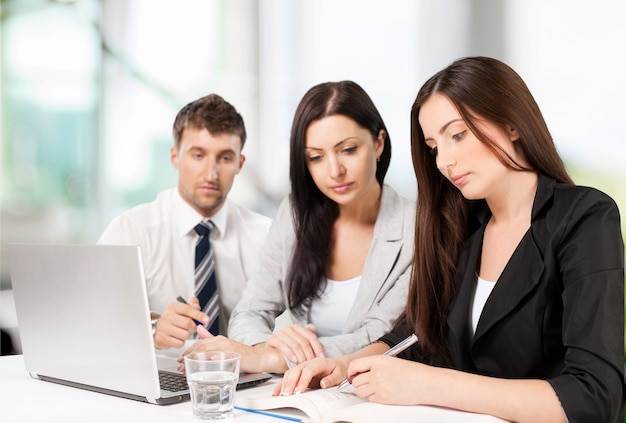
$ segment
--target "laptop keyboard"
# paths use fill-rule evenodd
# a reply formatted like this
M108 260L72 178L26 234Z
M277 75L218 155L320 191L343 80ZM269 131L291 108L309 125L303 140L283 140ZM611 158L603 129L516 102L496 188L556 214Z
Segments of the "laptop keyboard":
M178 392L188 390L188 386L187 381L185 375L167 372L159 372L159 377L160 385L161 389L170 392Z

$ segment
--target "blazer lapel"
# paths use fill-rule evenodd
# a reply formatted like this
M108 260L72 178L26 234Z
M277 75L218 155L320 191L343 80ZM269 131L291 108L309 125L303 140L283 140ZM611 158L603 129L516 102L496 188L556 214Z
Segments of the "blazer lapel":
M382 286L382 282L386 280L393 266L396 261L401 249L402 243L402 239L394 239L374 238L369 252L368 257L376 257L376 260L366 260L362 277L362 286L376 289L367 289L367 294L373 299ZM365 290L361 290L358 295L365 294ZM369 283L370 280L377 282L373 283Z
M382 194L379 215L376 222L373 237L363 271L360 286L353 307L357 306L363 310L368 310L370 305L376 298L378 293L386 285L385 283L400 253L403 242L403 233L404 217L401 212L403 205L399 196L388 187L384 186ZM346 327L362 325L362 312L351 312Z
M473 341L477 341L483 335L494 325L514 310L527 294L533 290L539 283L545 267L544 255L536 238L534 229L537 224L537 218L553 196L555 181L540 174L532 211L530 227L511 257L487 301L480 318Z
M460 368L471 371L475 369L472 359L471 346L502 319L515 310L516 306L538 285L545 268L543 253L540 247L541 241L537 242L534 230L537 218L553 196L555 181L547 177L540 175L531 218L531 226L515 251L488 299L482 313L473 340L470 331L470 308L473 299L477 267L482 249L484 231L491 213L484 202L478 203L474 212L477 225L477 229L467 238L466 245L459 258L459 283L456 296L451 306L447 321L448 331L447 337L449 350L454 363Z
M484 231L484 225L467 239L466 246L461 253L459 259L460 266L458 270L459 278L459 282L456 295L451 305L449 314L447 320L448 332L447 337L448 347L453 361L459 368L471 371L474 367L471 360L470 349L470 326L469 322L470 310L476 277L476 266L479 261Z
M500 320L515 310L516 307L539 282L545 266L542 255L532 236L532 231L529 229L518 246L497 282L483 309L473 340L475 342Z

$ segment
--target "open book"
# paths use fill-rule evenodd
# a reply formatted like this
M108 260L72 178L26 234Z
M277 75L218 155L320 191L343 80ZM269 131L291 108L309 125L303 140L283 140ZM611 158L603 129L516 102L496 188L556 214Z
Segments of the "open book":
M236 395L234 399L235 406L257 410L271 410L276 413L291 416L301 416L303 422L327 423L368 423L412 421L447 423L500 423L505 421L496 417L437 407L421 406L408 406L386 405L370 402L351 394L338 391L335 386L331 388L310 390L300 394L285 396L271 396L271 389L249 395Z

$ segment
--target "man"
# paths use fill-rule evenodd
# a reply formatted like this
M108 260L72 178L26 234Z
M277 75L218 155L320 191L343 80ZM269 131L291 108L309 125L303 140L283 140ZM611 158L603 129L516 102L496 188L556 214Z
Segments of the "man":
M171 162L178 171L178 186L161 192L153 202L139 205L115 218L99 239L98 244L137 245L141 247L156 348L181 348L200 322L216 334L225 334L230 314L238 301L256 265L260 249L269 229L271 219L241 207L226 198L246 159L241 152L247 138L243 119L233 106L216 94L211 94L188 104L180 110L174 121L173 134L175 144L170 150ZM197 297L206 298L204 285L213 285L212 292L215 308L209 301L201 306ZM197 248L204 249L201 254Z

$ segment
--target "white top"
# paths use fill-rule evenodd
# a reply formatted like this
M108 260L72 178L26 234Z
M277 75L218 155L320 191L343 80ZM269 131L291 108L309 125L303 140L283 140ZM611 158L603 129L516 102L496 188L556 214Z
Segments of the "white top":
M487 281L477 276L477 283L473 303L471 314L472 335L474 335L481 315L486 302L492 291L495 286L496 282Z
M161 314L179 295L187 299L194 297L194 263L195 247L198 236L193 228L204 218L184 201L175 187L161 192L153 202L138 205L115 218L100 237L98 244L137 245L141 247L150 309ZM221 301L220 316L220 333L225 334L231 312L241 297L247 282L255 270L262 246L271 225L270 218L241 207L227 199L222 208L210 220L216 225L209 236L215 257L217 283Z
M338 281L327 279L326 289L320 297L312 302L309 312L309 320L316 328L316 336L333 336L344 333L345 323L348 317L350 311L355 301L361 280L361 276L344 281Z

